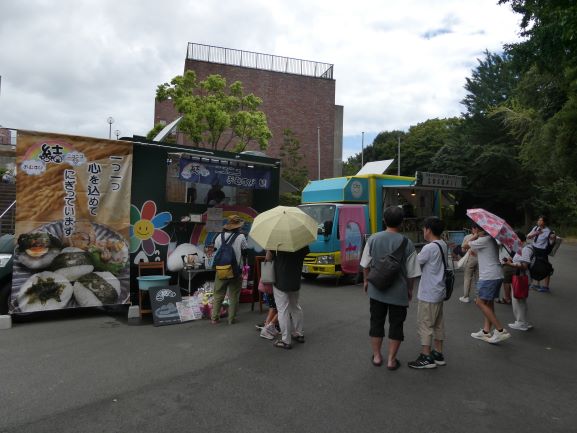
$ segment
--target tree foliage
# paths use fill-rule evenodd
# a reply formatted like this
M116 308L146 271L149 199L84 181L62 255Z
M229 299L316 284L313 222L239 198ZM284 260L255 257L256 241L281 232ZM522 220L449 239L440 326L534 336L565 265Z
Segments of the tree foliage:
M244 150L252 143L256 143L261 150L265 150L272 135L267 123L266 115L258 109L263 100L253 94L245 95L241 82L237 81L228 86L225 78L217 74L208 76L205 80L198 81L195 72L188 70L183 75L174 77L170 83L165 83L158 86L156 94L157 100L162 101L171 100L179 114L183 117L179 125L179 130L188 136L196 146L223 150L230 149L239 153Z
M286 128L283 132L283 142L280 148L279 157L281 160L281 177L301 191L302 191L308 182L308 171L306 167L303 163L304 158L301 151L300 142L293 131ZM287 206L295 206L301 203L301 193L286 192L280 195L280 204Z
M308 181L308 171L306 167L303 163L304 158L301 151L300 142L293 131L289 129L285 129L283 132L283 142L280 148L279 157L281 160L281 175L285 180L301 190L305 187Z
M577 211L577 2L565 0L499 0L500 4L508 4L521 15L520 34L525 37L521 42L505 46L502 54L486 51L465 83L466 94L462 102L465 111L460 118L428 120L410 127L407 132L382 131L364 151L364 161L397 157L397 138L401 136L401 175L413 175L416 170L439 172L467 176L466 190L460 199L462 213L466 207L484 207L505 217L515 224L541 213L549 214L557 224L575 224ZM345 164L345 173L352 174L360 167L360 153L349 158ZM389 174L396 174L396 165L389 169Z

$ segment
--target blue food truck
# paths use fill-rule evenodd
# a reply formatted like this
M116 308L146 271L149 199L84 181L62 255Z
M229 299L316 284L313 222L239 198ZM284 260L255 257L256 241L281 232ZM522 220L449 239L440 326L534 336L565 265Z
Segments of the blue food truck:
M415 177L386 175L382 174L364 174L312 181L305 187L302 196L302 203L299 207L318 222L318 237L310 246L311 253L305 258L302 274L305 279L311 280L323 275L339 277L348 275L355 276L359 273L359 264L365 241L370 234L383 230L382 212L387 206L401 206L405 214L403 233L417 245L424 243L420 224L424 218L433 215L441 216L443 208L450 202L449 192L462 189L463 177L450 175L424 172L417 172Z

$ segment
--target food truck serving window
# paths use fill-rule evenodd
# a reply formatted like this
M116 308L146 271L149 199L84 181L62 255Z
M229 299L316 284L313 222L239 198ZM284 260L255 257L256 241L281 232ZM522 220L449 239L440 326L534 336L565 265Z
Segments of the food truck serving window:
M183 202L213 206L222 204L252 206L252 192L256 189L269 189L271 184L271 174L269 170L247 164L223 161L205 158L193 157L178 153L170 153L168 157L168 167L166 185L166 191L167 201L174 202Z

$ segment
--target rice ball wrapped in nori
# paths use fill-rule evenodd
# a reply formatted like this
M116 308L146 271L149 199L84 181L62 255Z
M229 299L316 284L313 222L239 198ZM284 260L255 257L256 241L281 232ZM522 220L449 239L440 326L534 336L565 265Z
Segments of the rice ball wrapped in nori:
M94 269L94 268L86 252L81 249L73 247L65 247L53 261L51 267L53 271L62 275L72 282L82 276L91 273Z
M21 234L18 238L18 251L16 257L17 261L26 267L32 270L37 270L47 268L59 253L62 246L61 242L54 236L47 232L33 232Z
M17 302L21 312L26 312L45 311L65 308L72 296L73 292L73 288L69 281L63 276L53 272L45 271L33 275L22 285L17 296Z
M107 305L116 304L121 291L120 281L110 272L93 272L78 278L74 284L73 288L76 301L82 307Z

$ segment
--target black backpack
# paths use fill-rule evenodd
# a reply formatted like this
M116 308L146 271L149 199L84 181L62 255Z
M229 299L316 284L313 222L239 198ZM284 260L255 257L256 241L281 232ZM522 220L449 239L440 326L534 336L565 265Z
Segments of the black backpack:
M221 245L217 251L214 258L214 264L218 277L222 280L235 278L240 275L240 268L237 262L236 255L232 246L239 233L233 233L225 242L225 235L224 231L221 235Z
M377 259L373 257L372 264L369 271L367 279L380 291L386 291L396 280L400 274L404 252L407 242L407 238L403 237L403 240L401 244L392 254L388 254L381 258Z
M542 256L535 253L534 247L531 247L531 261L529 265L529 273L532 279L538 281L542 280L551 275L552 275L554 270L552 265L548 261L546 256Z

